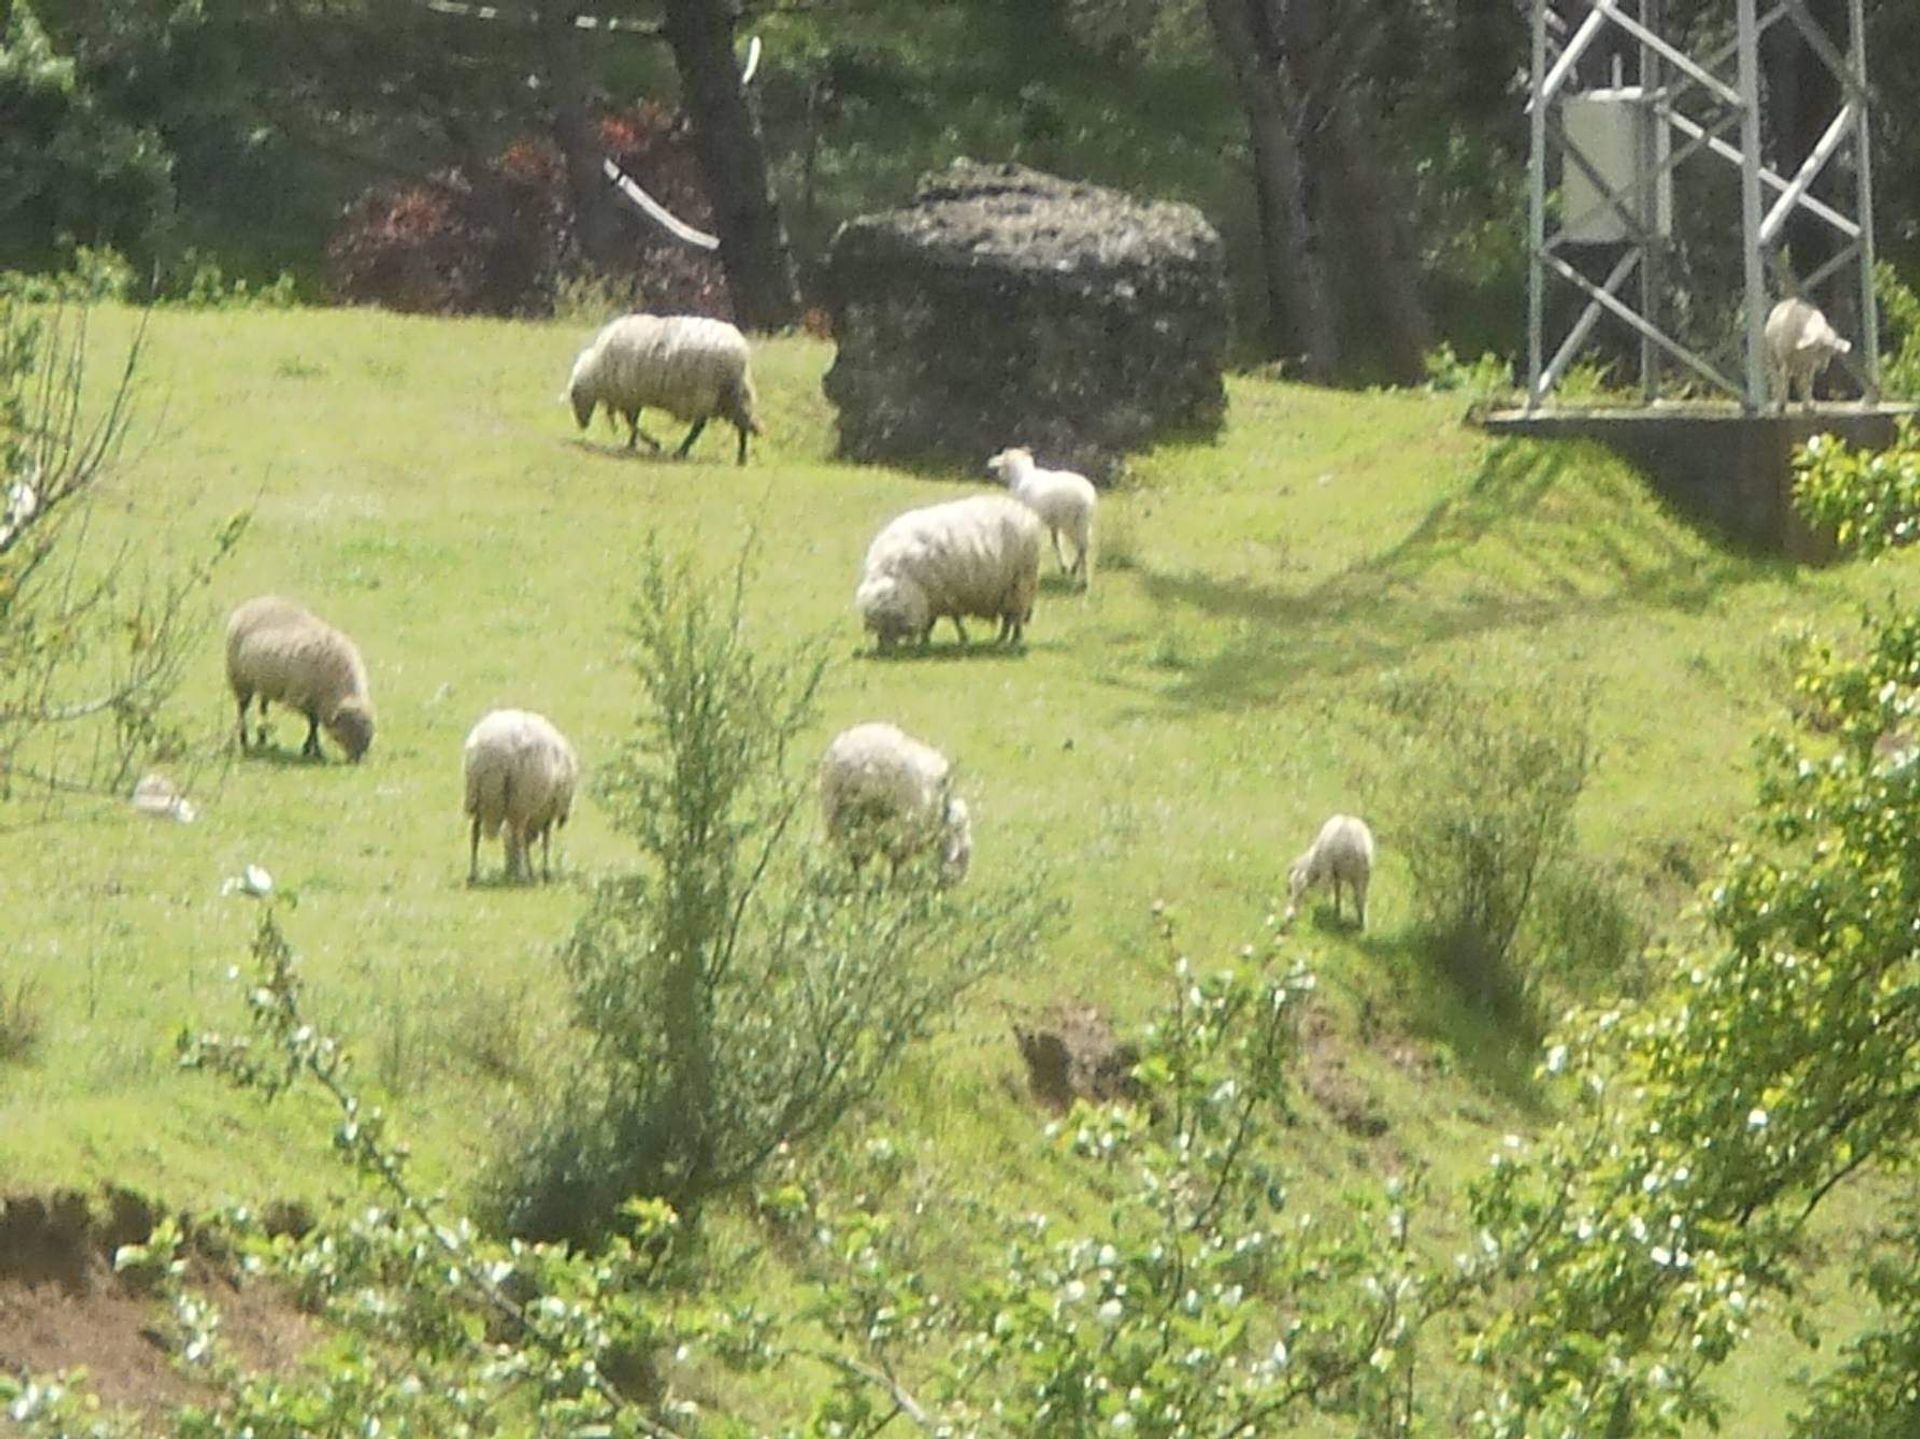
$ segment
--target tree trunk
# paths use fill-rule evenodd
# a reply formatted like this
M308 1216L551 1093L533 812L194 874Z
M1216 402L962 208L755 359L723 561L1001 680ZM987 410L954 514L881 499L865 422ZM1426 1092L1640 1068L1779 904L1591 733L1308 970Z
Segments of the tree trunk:
M563 158L578 243L586 260L606 273L624 273L631 265L633 246L625 233L602 169L602 152L588 114L586 73L579 50L579 32L574 23L579 6L555 4L543 7L538 16L540 44L551 100L551 121L554 138Z
M1247 116L1261 234L1261 252L1268 306L1267 344L1274 355L1302 354L1306 375L1321 380L1331 378L1339 363L1339 332L1323 254L1309 220L1305 173L1295 127L1298 112L1297 97L1267 0L1206 0L1217 44L1230 70Z
M737 320L746 328L762 330L786 327L799 320L799 299L788 245L772 193L758 121L740 80L735 50L735 17L732 0L665 0L665 33L674 55L720 241L720 258L728 278Z
M1525 149L1526 128L1519 98L1511 93L1513 76L1527 64L1527 23L1524 12L1510 0L1455 0L1451 39L1452 103L1455 114L1478 137L1496 144L1510 154L1521 154Z
M1355 299L1370 296L1379 323L1380 349L1392 380L1415 384L1423 378L1425 357L1433 342L1433 325L1420 290L1417 259L1404 215L1362 107L1368 96L1365 56L1342 52L1334 37L1324 0L1287 0L1285 42L1308 102L1307 114L1323 118L1315 151L1321 162L1315 174L1322 230L1351 237L1350 255L1357 266L1344 292Z
M668 1197L690 1233L697 1226L699 1213L710 1191L713 1176L714 1096L710 981L706 969L707 949L692 943L668 959L661 993L671 1079L664 1113L660 1117L667 1126L676 1173L671 1174Z

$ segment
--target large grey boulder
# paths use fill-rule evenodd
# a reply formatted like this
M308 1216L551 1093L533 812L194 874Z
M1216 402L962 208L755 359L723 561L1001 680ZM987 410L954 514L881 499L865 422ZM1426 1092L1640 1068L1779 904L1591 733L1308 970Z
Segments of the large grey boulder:
M980 467L999 448L1024 443L1044 465L1080 469L1097 480L1109 479L1125 454L1163 437L1214 435L1225 416L1222 364L1228 335L1223 252L1218 235L1197 210L1183 204L1139 202L1113 190L1064 180L1020 166L960 163L923 179L911 205L847 222L830 246L825 275L838 355L824 382L828 398L837 406L840 452L850 458Z

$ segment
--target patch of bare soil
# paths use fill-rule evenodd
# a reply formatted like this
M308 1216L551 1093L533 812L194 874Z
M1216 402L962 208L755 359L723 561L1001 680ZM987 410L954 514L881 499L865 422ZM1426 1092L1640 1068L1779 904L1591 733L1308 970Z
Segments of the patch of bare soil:
M1037 1105L1059 1114L1067 1110L1077 1098L1097 1102L1135 1098L1138 1088L1131 1071L1140 1058L1135 1047L1118 1039L1106 1015L1093 1005L1064 1001L1027 1020L1016 1019L1012 1026L1016 1043L1027 1068L1029 1094Z
M1303 1026L1303 1089L1343 1131L1357 1138L1376 1139L1386 1134L1390 1124L1375 1095L1352 1071L1342 1051L1332 1018L1321 1009L1309 1009Z
M0 1199L0 1371L16 1375L86 1368L88 1387L110 1406L156 1415L185 1403L208 1400L207 1391L175 1364L166 1346L170 1320L164 1302L135 1290L112 1271L112 1255L120 1245L146 1241L159 1215L147 1202L125 1191L111 1190L98 1198L74 1191ZM283 1296L258 1283L239 1288L207 1261L198 1261L193 1283L221 1310L220 1337L247 1368L282 1370L292 1367L316 1337L312 1324Z

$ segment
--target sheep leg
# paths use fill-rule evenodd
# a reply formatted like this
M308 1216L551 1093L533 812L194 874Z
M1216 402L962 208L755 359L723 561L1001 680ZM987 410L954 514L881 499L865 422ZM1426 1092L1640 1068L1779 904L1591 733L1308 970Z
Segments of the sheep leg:
M686 459L693 445L704 429L707 423L707 417L702 417L694 422L675 452L675 457L679 459ZM742 437L742 443L744 447L744 431Z
M630 430L627 448L633 450L637 441L645 441L651 453L658 454L662 448L661 442L641 428L640 421L644 409L636 409L625 414Z
M1069 567L1064 555L1061 543L1059 530L1056 526L1050 530L1051 541L1058 565L1062 573L1068 572Z
M1366 927L1366 901L1368 880L1363 878L1355 882L1356 905L1358 914L1358 926L1363 932Z
M966 647L970 642L961 618L958 614L950 616L957 635L959 644Z
M316 713L307 711L309 729L301 751L303 757L318 759L323 758L318 735L319 724Z
M476 883L478 878L478 850L481 834L481 822L477 811L472 819L470 829L470 864L468 881L469 885Z
M747 460L749 430L746 426L736 424L738 435L737 464L743 466Z
M239 749L243 755L247 749L247 718L252 696L249 694L238 698L238 735Z
M264 695L259 697L259 705L258 716L259 722L256 733L256 747L264 748L268 742L268 710L269 702Z
M543 881L550 883L552 878L551 855L551 841L552 827L550 823L542 829L541 836L543 851L542 874Z

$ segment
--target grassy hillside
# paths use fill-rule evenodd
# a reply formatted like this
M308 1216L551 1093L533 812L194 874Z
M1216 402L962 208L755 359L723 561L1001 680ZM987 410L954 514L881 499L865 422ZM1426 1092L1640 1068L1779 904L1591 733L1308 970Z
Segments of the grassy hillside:
M289 920L322 1019L347 1035L431 1177L458 1190L486 1155L565 1012L554 953L594 879L628 860L590 799L564 833L565 881L530 891L466 885L458 748L479 713L506 702L544 710L574 738L588 768L629 730L637 695L620 636L633 557L651 536L720 569L758 535L751 610L767 645L830 634L835 655L816 738L863 718L891 718L957 756L976 821L975 876L987 885L1041 854L1071 909L1040 953L969 1007L888 1098L884 1120L932 1172L1015 1203L1047 1190L1029 1112L1009 1100L1005 1005L1077 995L1133 1020L1153 1003L1164 967L1146 911L1164 897L1202 962L1227 962L1282 904L1285 866L1332 809L1358 807L1359 717L1376 676L1394 667L1531 668L1598 680L1599 769L1579 812L1583 846L1671 905L1747 801L1747 741L1780 714L1773 639L1783 621L1845 624L1864 599L1920 589L1915 561L1815 572L1729 556L1676 523L1603 451L1491 442L1462 426L1448 396L1325 393L1248 377L1231 382L1231 424L1219 444L1154 452L1103 509L1103 562L1090 598L1049 586L1020 655L950 652L885 664L868 658L849 600L866 540L895 511L969 483L835 463L819 378L832 352L804 339L761 345L756 360L768 438L743 470L718 432L684 465L625 456L602 429L581 443L556 395L582 333L571 327L415 320L363 313L169 314L152 319L137 436L101 516L158 555L195 547L233 509L252 507L253 527L207 601L206 629L179 699L202 751L182 772L204 812L190 827L147 821L108 803L18 799L0 810L0 902L10 920L4 991L27 993L45 1028L33 1058L0 1067L0 1171L11 1190L113 1180L185 1205L338 1191L319 1115L296 1101L269 1110L171 1066L179 1029L239 1022L227 969L242 957L254 915L219 883L251 861L300 895ZM1371 931L1363 940L1304 924L1288 945L1312 952L1339 1013L1365 1007L1376 1026L1341 1062L1391 1124L1384 1146L1301 1138L1304 1167L1331 1174L1431 1159L1443 1179L1481 1161L1489 1134L1530 1118L1515 1058L1418 963L1395 836L1383 832ZM299 596L357 637L369 662L381 731L363 767L233 759L218 626L231 604L266 589ZM99 316L94 341L117 354L134 318ZM282 717L275 736L291 756L302 730Z

